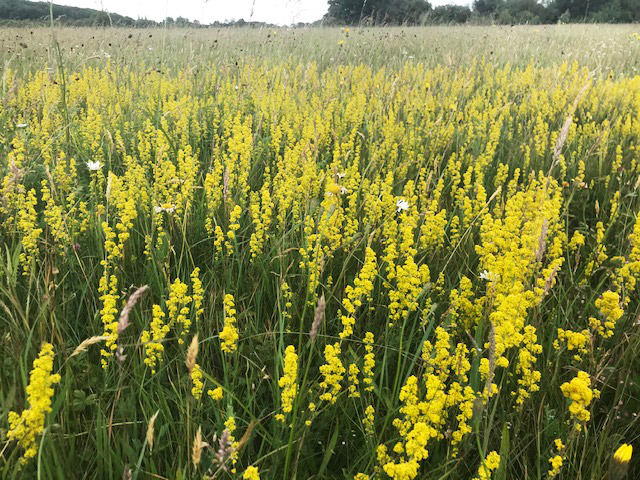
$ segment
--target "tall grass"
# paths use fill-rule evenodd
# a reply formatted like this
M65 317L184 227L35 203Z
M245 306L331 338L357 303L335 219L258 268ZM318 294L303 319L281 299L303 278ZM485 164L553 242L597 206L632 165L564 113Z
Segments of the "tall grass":
M261 478L404 478L473 479L493 452L501 457L492 478L550 478L550 457L562 456L561 479L604 478L618 445L639 440L639 303L635 284L640 273L639 166L640 42L632 36L635 26L573 26L549 27L456 27L361 29L193 30L55 29L55 45L48 30L1 30L3 84L0 108L0 238L0 471L3 478L240 478L250 465L259 468ZM29 408L30 371L43 342L52 342L59 379L34 458L21 465L22 448L7 438L9 413ZM580 371L588 373L588 422L571 415L572 396L564 393ZM289 412L282 394L293 377L296 388ZM414 462L418 469L404 477L390 466ZM298 361L285 364L287 347L294 346ZM236 327L236 349L222 349ZM150 345L160 351L156 366L150 364ZM375 360L367 390L366 358ZM429 437L419 448L410 442L423 434ZM373 270L367 267L368 248L374 253ZM352 316L353 334L344 330ZM629 478L638 470L632 458Z

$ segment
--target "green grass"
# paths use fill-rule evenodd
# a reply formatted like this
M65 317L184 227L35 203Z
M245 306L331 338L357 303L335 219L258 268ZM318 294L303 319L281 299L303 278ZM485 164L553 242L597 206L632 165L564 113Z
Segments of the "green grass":
M401 416L400 391L412 374L422 381L431 364L420 359L424 341L434 343L437 326L470 351L468 384L479 398L487 380L480 374L480 358L490 359L494 300L489 283L480 277L486 261L475 247L486 243L485 215L549 226L541 260L529 249L524 289L531 291L547 266L564 257L548 295L524 314L525 325L535 326L541 350L533 366L541 372L540 388L518 409L511 392L517 392L519 347L505 353L512 365L494 371L499 393L485 401L475 401L471 430L454 456L449 438L457 423L453 406L416 479L472 479L490 450L502 456L494 479L546 479L555 437L568 445L561 479L600 479L606 476L614 450L623 442L638 445L640 311L637 290L613 286L621 265L633 261L633 233L640 205L638 197L640 137L640 42L636 25L388 28L351 29L203 30L55 29L59 57L49 29L1 29L0 60L3 66L0 113L0 239L0 478L111 478L157 478L240 478L247 465L259 466L262 479L343 479L361 472L387 479L376 459L376 448L402 440L392 421ZM123 256L107 263L117 278L117 312L137 287L150 286L130 315L131 324L118 339L127 359L100 368L100 343L72 357L81 341L103 333L99 284L107 252L102 220L115 229L123 216L115 183L88 171L86 162L97 160L126 183L124 200L144 192L149 199L138 198ZM21 448L6 440L8 412L24 410L30 370L44 340L54 344L54 371L61 374L35 459L20 467ZM145 352L140 336L152 320L152 304L165 307L175 278L186 283L197 266L204 286L204 313L181 345L172 329L156 375L144 364ZM375 333L375 390L350 399L346 374L336 405L319 401L324 346L342 341L342 364L362 363L364 331ZM390 293L400 287L388 274L388 245L402 250L402 229L413 218L417 225L407 236L416 265L428 265L431 277L417 286L416 307L390 327ZM554 349L558 329L589 330L589 316L601 318L594 302L612 288L627 302L612 339L593 334L580 361L565 349ZM340 341L343 298L361 270L367 244L378 254L370 299L356 312L355 335ZM577 433L560 387L580 370L586 371L602 394L588 406L592 419ZM517 194L538 187L536 198L548 192L531 180L537 172L558 188L561 204L556 214L532 207L510 217L506 207ZM298 395L284 425L273 418L281 409L280 379L286 345L294 345L299 356ZM250 246L257 216L251 209L266 183L274 205L263 250L252 260ZM229 416L235 417L239 444L236 474L215 465L216 443ZM225 322L221 299L228 292L235 296L239 334L238 351L231 355L221 353L219 334ZM233 205L243 208L231 254L217 255L207 217L228 233ZM477 314L467 327L452 305L450 292L459 289L462 275L470 278ZM185 351L194 333L200 339L197 360L204 373L205 393L195 400L185 362ZM171 186L194 181L185 212L156 214ZM238 152L236 118L250 125L248 161L224 179ZM444 210L441 244L420 245L420 228ZM62 212L65 240L58 240L41 193L49 189ZM318 251L311 234L325 234L338 215L360 222L353 232L341 225L338 241L324 237ZM324 246L325 263L314 286L299 250L305 247L317 261ZM27 229L17 220L25 210L24 191L35 190L37 219ZM575 99L579 99L561 161L552 153ZM27 232L40 226L34 262L20 262ZM324 320L315 343L309 334L319 296L327 297ZM587 243L575 252L565 244L552 254L553 240L583 232ZM193 441L199 427L209 445L197 467L192 462ZM181 168L176 158L189 147L194 151L195 173ZM374 434L366 433L361 420L368 404L375 406ZM325 189L335 181L348 187L335 207ZM152 450L146 436L150 418L158 411ZM411 218L396 212L396 200L409 199ZM214 403L205 392L221 385L225 399ZM217 192L226 198L211 211L206 199ZM609 258L588 268L603 245ZM406 189L410 180L424 187L412 197ZM465 171L468 175L461 197L454 192ZM527 232L525 224L510 239L517 244ZM168 182L160 175L174 166L178 170ZM291 306L282 287L285 280L292 291ZM213 171L215 184L208 190L205 177ZM629 479L637 475L638 461L630 464ZM70 174L69 158L77 161L77 175ZM25 145L25 159L17 159L20 141ZM86 232L73 226L86 218ZM603 222L604 238L597 236L598 222ZM384 214L371 213L377 201Z

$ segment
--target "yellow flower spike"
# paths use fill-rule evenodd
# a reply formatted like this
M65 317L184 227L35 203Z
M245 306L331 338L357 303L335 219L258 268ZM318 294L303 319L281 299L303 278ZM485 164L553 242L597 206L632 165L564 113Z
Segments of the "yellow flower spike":
M202 380L203 376L202 370L198 363L195 363L193 368L190 373L190 377L192 382L192 394L195 398L199 400L202 394L204 385Z
M289 345L285 351L283 374L282 375L278 382L279 386L282 390L281 395L282 409L285 414L291 412L293 408L293 403L297 393L297 382L298 358L293 345ZM284 422L285 418L283 414L278 414L275 418L279 421Z
M36 437L43 432L46 416L51 410L51 402L54 392L53 385L59 382L61 378L59 374L52 374L54 354L53 347L50 343L43 343L38 358L34 360L29 382L26 390L29 407L19 414L11 410L8 415L9 429L6 437L10 440L15 440L25 451L19 462L24 463L36 456L38 445Z
M234 298L232 294L226 294L223 301L224 317L224 326L219 335L221 342L221 350L225 353L231 353L237 350L237 341L239 337L237 328L235 324L236 320L236 312Z
M339 343L325 346L324 354L326 363L320 366L320 372L323 376L323 380L319 386L325 391L320 395L320 399L335 404L338 394L342 388L341 383L346 371L339 357L341 352Z
M587 409L591 402L594 396L594 391L590 387L591 380L588 374L583 371L579 371L576 377L569 382L563 383L560 388L564 396L571 400L569 411L572 417L577 421L576 426L576 430L581 430L583 424L590 420L590 413Z
M144 363L151 368L152 375L156 373L157 362L161 362L163 358L164 346L163 342L170 329L169 325L164 323L165 313L159 305L154 304L152 308L152 321L150 325L150 329L142 331L141 340L145 349L145 356Z

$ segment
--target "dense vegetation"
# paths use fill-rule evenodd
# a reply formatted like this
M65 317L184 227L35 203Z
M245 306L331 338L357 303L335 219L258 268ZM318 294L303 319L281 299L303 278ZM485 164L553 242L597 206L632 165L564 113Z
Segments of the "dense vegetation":
M147 19L133 19L129 17L101 10L60 5L42 1L14 0L0 0L0 24L18 25L26 23L35 24L49 23L51 11L57 24L72 26L103 26L152 27L165 23L170 26L181 27L201 27L200 22L182 17L175 18L167 17L162 23ZM223 23L215 22L209 26L245 26L264 27L269 25L261 22L248 22L241 20Z
M536 0L474 0L472 6L446 5L433 8L427 0L329 0L329 10L325 20L352 25L364 22L371 24L412 24L435 23L464 23L470 21L481 23L493 22L505 24L524 23L540 24L578 22L623 23L640 21L640 0L551 0L547 2Z
M103 11L87 8L72 7L53 4L53 11L54 18L67 24L76 25L109 25L111 24L133 26L133 25L148 26L156 25L152 22L142 20L137 21L129 17L123 16L113 13L109 14ZM44 22L49 21L50 15L50 3L41 1L35 2L23 0L0 0L0 19L7 21L21 21Z
M184 30L76 29L46 30L0 29L0 243L0 478L311 479L602 479L638 478L631 448L640 439L640 350L638 281L640 277L640 75L640 36L632 26Z
M488 23L509 24L548 24L578 22L609 23L631 23L640 21L640 0L551 0L547 2L540 0L474 0L470 6L450 5L432 7L428 0L329 0L329 9L325 17L314 24L336 25L403 25L471 23L484 24ZM56 22L63 25L86 26L113 26L150 27L165 24L180 27L202 27L241 26L266 27L271 25L260 22L249 22L244 19L230 22L215 22L209 25L201 25L198 21L180 17L175 19L168 17L163 23L145 19L136 19L95 9L71 7L53 4L53 14ZM0 24L46 23L49 19L50 7L48 2L21 0L0 0Z

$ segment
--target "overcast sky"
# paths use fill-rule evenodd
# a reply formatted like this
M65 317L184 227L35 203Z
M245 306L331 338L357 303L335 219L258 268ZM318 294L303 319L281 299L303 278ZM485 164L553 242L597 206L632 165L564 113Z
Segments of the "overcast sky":
M180 16L193 20L198 20L202 23L210 23L214 21L236 20L240 19L262 21L277 24L287 24L299 22L310 22L320 19L327 11L327 0L177 0L54 0L54 3L75 6L101 9L135 18L146 18L158 21L168 16L175 18ZM432 6L452 3L459 4L468 4L471 0L431 0Z

